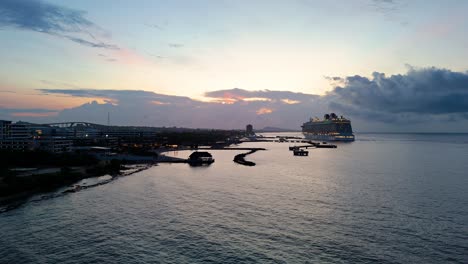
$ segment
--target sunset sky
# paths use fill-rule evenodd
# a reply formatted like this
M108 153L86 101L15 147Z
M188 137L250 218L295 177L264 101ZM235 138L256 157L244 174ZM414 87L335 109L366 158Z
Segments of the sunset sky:
M240 128L251 122L256 127L271 126L299 129L302 122L313 116L321 116L329 110L352 118L355 131L444 131L467 132L468 125L468 1L416 1L381 0L327 1L301 0L280 1L262 0L139 1L95 0L66 1L59 0L0 0L0 119L39 122L51 122L71 120L105 123L109 111L114 124L129 125Z

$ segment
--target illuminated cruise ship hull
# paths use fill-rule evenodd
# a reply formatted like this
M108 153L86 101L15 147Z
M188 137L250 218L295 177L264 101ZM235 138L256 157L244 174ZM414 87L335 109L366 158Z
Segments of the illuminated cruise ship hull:
M320 141L341 141L350 142L355 140L355 139L354 135L328 135L314 134L306 132L303 132L304 135L306 139Z

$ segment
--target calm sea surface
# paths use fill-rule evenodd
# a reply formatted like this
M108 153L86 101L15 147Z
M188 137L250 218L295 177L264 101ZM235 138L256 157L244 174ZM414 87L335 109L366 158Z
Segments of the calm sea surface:
M468 134L357 134L357 142L340 144L337 149L310 149L309 157L295 157L288 150L289 143L248 143L240 146L264 147L268 149L246 157L258 164L254 168L234 164L232 160L237 151L211 151L216 161L212 166L192 168L184 164L165 164L88 189L48 199L40 195L20 207L0 214L0 263L7 263L453 263L468 263ZM170 154L186 158L191 153L183 151Z

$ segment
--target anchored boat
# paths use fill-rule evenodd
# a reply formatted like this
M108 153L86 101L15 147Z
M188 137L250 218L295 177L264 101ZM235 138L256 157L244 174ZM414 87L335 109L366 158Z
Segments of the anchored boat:
M209 152L197 151L195 152L194 152L189 156L188 163L192 166L207 165L212 163L215 161L212 156Z

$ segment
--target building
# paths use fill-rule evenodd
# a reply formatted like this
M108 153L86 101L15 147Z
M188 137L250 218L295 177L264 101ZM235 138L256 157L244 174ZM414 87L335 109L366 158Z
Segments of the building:
M12 123L11 121L0 120L0 150L19 151L25 151L34 149L34 143L32 139L32 136L27 127L23 124Z
M51 137L47 138L43 138L35 139L34 142L34 147L37 149L49 152L55 153L59 153L70 152L72 149L73 144L73 140L67 139L68 138L56 137Z
M34 141L31 139L1 139L0 142L0 150L17 151L29 151L34 149L35 148Z
M247 136L254 135L253 128L254 127L250 124L249 123L246 127L246 134Z
M40 125L23 122L12 123L11 121L0 120L0 150L17 151L29 151L37 149L55 153L70 152L73 144L72 140L62 137L56 137L52 136L52 128L45 125Z
M33 137L32 132L29 127L27 123L26 123L16 122L18 123L14 123L10 124L9 131L9 139L18 140L30 139Z
M11 121L1 120L0 121L0 140L8 138L9 136L10 127L12 122Z

